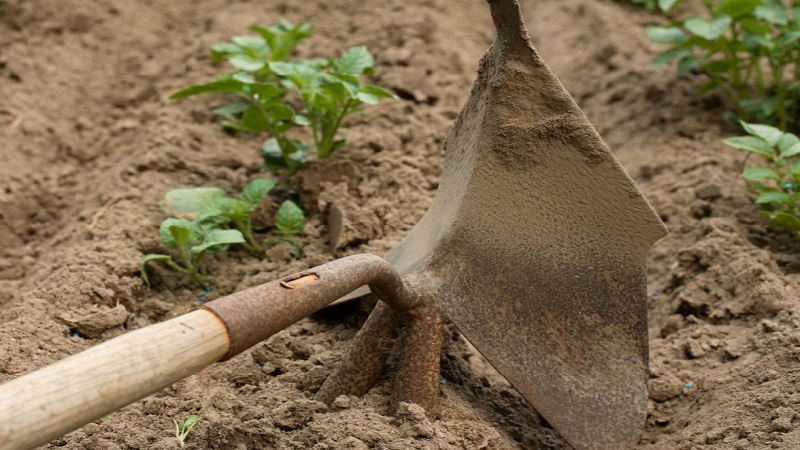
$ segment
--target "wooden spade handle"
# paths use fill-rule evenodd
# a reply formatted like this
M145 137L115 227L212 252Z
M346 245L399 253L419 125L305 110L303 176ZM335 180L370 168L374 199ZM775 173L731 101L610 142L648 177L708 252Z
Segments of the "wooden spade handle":
M0 450L27 449L42 444L161 389L176 381L195 373L223 357L229 349L227 333L223 323L209 311L199 310L171 320L128 333L37 371L4 384L0 390Z
M327 305L360 286L368 284L373 292L394 308L405 310L414 305L415 299L392 266L381 258L370 255L356 255L336 261L210 302L201 309L158 324L128 333L37 371L0 385L0 450L28 449L40 445L157 391L218 361L229 358Z

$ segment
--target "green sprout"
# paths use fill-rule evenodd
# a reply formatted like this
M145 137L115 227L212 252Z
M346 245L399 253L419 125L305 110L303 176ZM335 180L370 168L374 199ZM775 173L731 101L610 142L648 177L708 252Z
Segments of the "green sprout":
M759 155L764 158L767 164L748 168L743 171L742 177L749 181L749 187L757 196L755 201L761 208L761 214L768 219L768 227L790 231L799 244L800 242L800 171L800 140L795 134L783 132L773 126L740 122L749 135L724 139L725 143L732 147Z

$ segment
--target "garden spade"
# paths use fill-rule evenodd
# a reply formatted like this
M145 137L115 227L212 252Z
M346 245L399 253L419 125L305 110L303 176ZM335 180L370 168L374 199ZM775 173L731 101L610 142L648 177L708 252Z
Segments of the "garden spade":
M438 397L442 323L450 321L557 431L575 449L626 449L636 445L645 422L647 394L646 255L653 243L665 235L664 226L602 140L530 44L516 0L488 0L498 37L481 61L476 84L445 143L445 168L433 205L404 241L383 259L369 254L348 257L210 302L197 311L118 337L43 369L0 386L0 450L34 447L154 392L213 363L231 357L366 284L380 300L341 363L317 393L318 400L330 402L341 394L363 395L379 378L396 331L400 330L400 358L391 405L413 401L435 416Z

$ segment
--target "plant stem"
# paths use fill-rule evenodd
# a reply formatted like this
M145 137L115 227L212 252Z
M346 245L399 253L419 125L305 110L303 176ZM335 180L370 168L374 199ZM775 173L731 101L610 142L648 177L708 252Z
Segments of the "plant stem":
M324 139L321 145L317 147L318 155L319 159L326 159L330 154L334 139L343 119L348 113L350 109L355 105L355 101L351 99L344 106L334 122L332 127L325 134Z

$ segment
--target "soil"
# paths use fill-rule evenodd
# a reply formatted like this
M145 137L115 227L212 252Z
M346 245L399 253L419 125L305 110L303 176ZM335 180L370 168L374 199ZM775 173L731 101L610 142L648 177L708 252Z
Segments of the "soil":
M346 255L363 252L384 254L399 242L430 205L441 173L442 142L470 91L480 57L492 41L494 32L485 2L442 0L341 1L269 2L202 0L196 2L0 0L0 191L0 383L127 332L190 311L205 301ZM671 231L650 253L648 276L650 347L650 410L639 449L798 448L800 332L798 297L800 257L790 238L766 229L739 176L743 156L720 142L736 129L721 119L725 106L714 95L699 99L692 94L703 81L699 76L676 77L673 70L650 65L658 49L647 42L644 28L660 19L632 6L603 0L522 0L533 43L638 184ZM367 314L363 304L352 302L317 313L228 362L217 365L50 443L48 449L178 449L171 422L199 412L203 419L187 440L187 449L567 449L553 429L453 329L449 330L442 374L443 407L440 420L428 420L415 404L407 406L396 419L387 415L390 375L363 398L341 397L329 407L313 400L313 394L338 362ZM258 148L264 136L232 136L223 132L209 112L222 98L167 99L178 88L210 79L227 69L209 63L208 46L242 33L251 24L272 24L279 18L314 21L317 32L300 54L333 56L350 46L366 44L377 58L375 82L394 90L402 100L382 103L349 123L348 145L326 160L309 162L292 180L308 216L300 260L285 246L275 246L262 261L241 250L218 256L211 268L212 291L206 292L160 268L152 269L153 290L143 284L139 270L143 254L160 251L156 228L165 215L159 203L167 189L213 185L234 192L261 174Z

